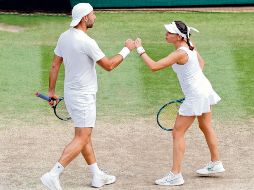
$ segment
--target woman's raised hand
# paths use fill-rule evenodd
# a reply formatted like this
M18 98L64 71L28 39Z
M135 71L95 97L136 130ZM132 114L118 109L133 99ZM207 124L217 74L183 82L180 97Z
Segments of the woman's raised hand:
M139 38L138 37L135 41L135 47L137 48L142 46L142 40Z

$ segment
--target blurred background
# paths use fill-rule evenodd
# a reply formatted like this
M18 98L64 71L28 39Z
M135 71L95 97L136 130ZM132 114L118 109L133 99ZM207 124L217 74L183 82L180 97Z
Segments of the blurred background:
M72 7L78 3L83 2L91 3L93 7L97 9L113 8L160 8L181 7L206 7L213 6L217 7L222 6L250 6L254 4L254 0L180 0L182 1L176 0L129 0L125 1L113 0L52 0L0 0L0 11L7 11L30 12L49 12L66 13L70 13Z

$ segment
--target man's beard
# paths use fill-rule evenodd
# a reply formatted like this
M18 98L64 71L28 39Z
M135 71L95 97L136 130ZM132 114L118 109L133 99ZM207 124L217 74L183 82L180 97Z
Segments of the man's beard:
M94 23L92 21L88 20L88 22L86 24L87 28L92 28Z

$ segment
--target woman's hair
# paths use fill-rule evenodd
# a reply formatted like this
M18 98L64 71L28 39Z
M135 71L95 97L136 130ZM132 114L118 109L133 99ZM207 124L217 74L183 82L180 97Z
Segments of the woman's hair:
M189 32L188 34L188 29L186 25L186 24L181 21L174 21L177 27L180 31L181 32L186 35L187 41L187 45L188 45L190 50L193 50L194 48L190 43L190 38L189 40L190 34Z

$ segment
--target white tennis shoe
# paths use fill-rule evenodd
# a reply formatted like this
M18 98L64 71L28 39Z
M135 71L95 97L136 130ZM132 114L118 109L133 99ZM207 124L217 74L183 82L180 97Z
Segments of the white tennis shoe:
M195 172L201 175L207 175L217 173L224 172L225 170L221 161L216 161L214 162L210 161L205 167L198 170Z
M114 183L116 181L116 177L112 175L109 175L105 173L102 171L98 172L93 175L93 177L92 181L91 186L94 187L98 188L104 186L104 185L108 185Z
M184 184L184 180L181 173L174 175L176 174L174 174L170 171L166 176L162 178L155 181L155 184L159 185L170 186L178 186Z
M48 172L49 173L46 173L40 178L42 183L50 190L62 190L61 185L60 187L59 177L58 175L54 176L52 175Z

